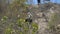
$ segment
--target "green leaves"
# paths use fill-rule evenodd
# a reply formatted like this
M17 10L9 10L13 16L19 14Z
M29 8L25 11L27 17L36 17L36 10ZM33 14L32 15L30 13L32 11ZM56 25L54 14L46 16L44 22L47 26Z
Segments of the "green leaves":
M20 32L20 34L23 34L23 32Z
M12 34L12 29L11 28L7 28L5 31L5 34Z
M7 18L9 17L6 16L2 17L1 21L2 20L3 21L7 20Z
M18 19L17 22L18 26L21 27L22 27L25 21L24 19Z
M32 29L33 27L32 34L35 34L37 32L38 28L38 24L36 23L32 23Z
M28 27L24 27L24 31L28 31L30 29Z
M26 34L31 31L30 30L32 30L31 34L36 33L38 29L38 24L36 23L29 24L29 22L25 22L25 19L18 19L17 22L18 26L23 29L23 33ZM32 28L33 29L31 29L31 28Z
M3 10L4 11L4 15L7 15L2 17L2 19L1 19L1 23L3 23L2 27L4 25L5 27L2 28L6 28L4 31L4 34L12 34L14 30L14 33L19 33L19 34L28 34L31 31L31 34L32 34L33 31L34 31L34 33L38 30L38 25L34 23L31 24L29 24L29 22L25 22L25 19L27 15L25 11L27 11L28 8L27 7L28 7L28 4L25 4L25 2L26 0L14 0L14 2L6 6L6 9L5 8ZM21 15L17 17L17 15ZM21 19L24 18L24 19ZM9 16L7 17L7 16ZM9 17L9 19L8 18ZM15 29L17 29L15 30ZM20 18L20 19L19 19ZM6 25L6 26L5 26ZM6 27L7 27L7 28ZM19 29L19 30L18 29ZM17 31L16 31L17 30Z

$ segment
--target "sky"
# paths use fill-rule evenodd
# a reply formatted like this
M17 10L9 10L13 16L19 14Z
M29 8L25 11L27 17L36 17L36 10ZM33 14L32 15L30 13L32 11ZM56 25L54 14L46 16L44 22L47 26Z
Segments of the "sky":
M37 4L37 0L31 0L31 3L30 0L28 0L27 4L33 3L31 4ZM50 2L56 3L60 4L60 0L50 0ZM9 0L10 4L13 0ZM41 0L41 4L43 4L43 0ZM8 2L8 1L7 0L7 2Z
M60 0L50 0L50 2L56 3L60 4ZM37 4L37 0L33 0L33 4ZM41 3L43 3L43 0L41 0Z

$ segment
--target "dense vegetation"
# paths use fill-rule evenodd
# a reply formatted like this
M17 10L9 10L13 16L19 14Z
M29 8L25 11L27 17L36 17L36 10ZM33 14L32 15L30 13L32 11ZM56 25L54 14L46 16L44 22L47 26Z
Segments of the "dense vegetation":
M26 2L26 0L14 0L11 4L7 4L5 3L5 5L4 5L5 0L2 1L2 4L0 5L1 9L0 9L0 16L2 17L0 18L1 20L0 20L0 25L2 26L0 28L2 28L2 31L1 34L36 34L38 30L38 26L37 23L32 23L31 25L29 22L25 22L26 15L27 15L26 12L27 12L26 7L28 7L28 5L24 3ZM3 5L2 4L3 4ZM3 5L4 5L4 6ZM3 28L2 28L3 27ZM3 32L3 33L2 33Z
M53 3L46 3L46 4L40 5L37 7L37 5L36 6L28 5L28 4L26 4L26 2L27 0L15 0L13 2L10 3L10 2L5 2L9 0L0 0L0 34L38 34L42 32L43 34L47 34L45 33L47 31L47 33L49 33L50 34L51 33L51 34L60 34L60 12L59 12L60 10L59 10L59 6L57 4L53 4ZM33 21L33 22L28 22L28 21L26 22L26 18L27 18L28 14L26 13L31 12L33 16L32 18L33 18L34 21L36 19L36 21L35 22ZM51 20L49 21L48 20L47 21L45 19L49 19L49 17L52 17L50 18ZM43 15L43 17L42 17L42 13L44 13L46 16ZM50 14L51 12L55 12L53 14ZM48 27L47 26L44 26L48 24ZM45 27L47 30L44 30ZM58 11L58 13L56 13ZM47 18L45 18L47 16ZM40 28L40 26L42 27ZM52 16L49 15L52 15ZM31 8L33 8L31 9ZM54 9L54 8L56 8ZM56 11L55 10L56 9ZM38 22L36 23L36 22ZM41 24L43 24L41 25ZM52 8L53 7L53 8ZM57 9L58 8L58 9ZM41 13L41 14L40 13ZM48 16L47 16L48 15ZM45 19L44 19L45 18ZM39 28L40 28L40 29Z

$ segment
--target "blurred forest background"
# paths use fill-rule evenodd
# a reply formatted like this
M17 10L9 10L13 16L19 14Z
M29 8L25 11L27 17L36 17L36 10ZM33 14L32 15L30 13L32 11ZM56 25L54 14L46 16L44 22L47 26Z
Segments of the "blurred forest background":
M38 30L38 26L37 26L37 23L32 23L32 24L29 24L30 22L25 22L26 16L27 16L27 8L28 8L28 5L25 3L27 0L10 0L10 1L9 0L0 0L0 34L34 34L34 33L37 33L37 30ZM10 2L11 1L11 2Z
M31 5L25 3L29 0L0 0L0 34L60 34L60 4L58 4L50 2L43 4L41 4L37 5L39 4L34 5L30 4ZM32 15L33 16L29 17L30 13ZM31 0L31 4L32 2L32 0ZM27 22L26 20L27 18ZM29 13L29 14L28 15L28 13Z

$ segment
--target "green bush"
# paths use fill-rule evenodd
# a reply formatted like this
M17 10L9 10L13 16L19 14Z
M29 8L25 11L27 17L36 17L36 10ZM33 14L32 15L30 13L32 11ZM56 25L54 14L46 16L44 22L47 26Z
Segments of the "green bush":
M38 27L37 23L35 23L29 24L29 22L25 22L25 20L23 19L18 19L17 22L18 26L23 29L23 33L28 34L29 31L30 33L30 30L32 30L31 34L34 33L36 33L38 29ZM31 28L32 28L33 29L31 29Z

